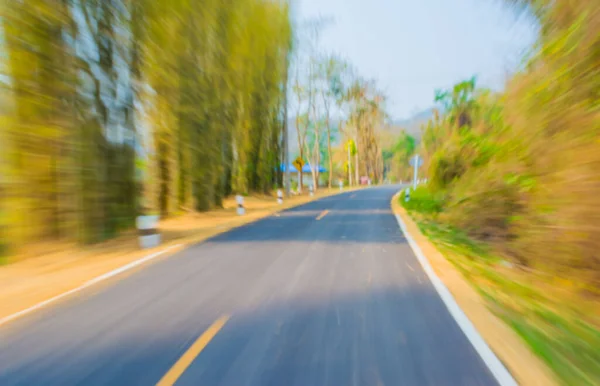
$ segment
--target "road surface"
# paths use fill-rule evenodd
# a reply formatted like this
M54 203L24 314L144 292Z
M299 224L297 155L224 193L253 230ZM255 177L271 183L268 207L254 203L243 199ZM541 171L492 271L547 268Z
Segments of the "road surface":
M108 285L99 285L55 306L44 309L0 328L0 385L153 385L158 383L184 385L274 385L278 386L349 385L493 385L497 383L443 304L406 242L390 209L390 200L399 187L388 186L347 193L322 199L225 233L144 268Z

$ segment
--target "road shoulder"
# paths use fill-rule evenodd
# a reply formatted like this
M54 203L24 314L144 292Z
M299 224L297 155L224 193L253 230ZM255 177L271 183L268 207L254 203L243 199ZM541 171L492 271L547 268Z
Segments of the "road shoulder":
M527 346L514 331L488 309L480 295L476 292L456 269L435 247L420 231L415 223L398 201L397 194L392 200L391 204L393 212L401 218L405 225L407 231L422 251L435 273L451 293L458 305L474 326L491 349L507 368L520 385L558 385L551 372L544 363L531 352Z

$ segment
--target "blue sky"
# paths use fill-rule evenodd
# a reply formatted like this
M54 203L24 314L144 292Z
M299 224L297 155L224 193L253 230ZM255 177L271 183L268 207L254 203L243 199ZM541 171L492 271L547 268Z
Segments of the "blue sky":
M338 53L354 65L362 76L375 79L380 87L389 96L388 111L392 117L398 119L405 118L432 105L435 89L448 87L461 80L477 74L480 85L501 89L507 76L519 65L524 54L535 38L535 30L529 22L519 17L500 0L296 0L294 12L297 18L303 19L319 16L332 18L334 22L323 30L320 45L324 51Z

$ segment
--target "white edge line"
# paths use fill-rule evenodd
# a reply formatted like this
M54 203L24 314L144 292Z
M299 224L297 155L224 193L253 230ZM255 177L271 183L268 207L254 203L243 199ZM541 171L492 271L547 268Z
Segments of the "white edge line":
M427 275L435 289L447 308L449 312L491 372L497 381L502 386L517 386L518 384L510 373L490 348L471 322L461 309L450 292L433 270L430 264L418 245L409 234L403 221L399 215L395 214L398 223L405 237L423 269Z
M185 244L176 244L165 249L146 256L113 270L92 279L77 287L38 303L32 306L12 314L0 319L0 326L5 324L20 317L42 308L59 300L82 290L100 282L122 273L157 257L173 249L183 246Z
M141 258L118 268L101 275L90 280L77 287L38 303L32 306L12 314L0 319L0 326L27 314L42 308L61 299L108 279L149 261L171 250L181 246L184 244L177 244Z

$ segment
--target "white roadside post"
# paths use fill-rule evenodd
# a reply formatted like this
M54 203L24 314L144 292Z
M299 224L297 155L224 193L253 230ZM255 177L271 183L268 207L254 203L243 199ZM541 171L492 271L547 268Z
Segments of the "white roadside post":
M152 216L138 216L136 220L136 226L139 232L139 244L142 249L157 247L160 244L161 238L158 232L158 225L159 215L154 215Z
M283 193L281 189L278 189L277 194L278 199L277 197L278 204L283 204Z
M243 196L239 195L236 195L237 209L237 214L240 215L245 215L244 200Z
M407 187L405 191L405 202L408 202L410 199L410 187Z
M309 187L309 195L312 196L313 196L314 192L314 189L312 183Z
M341 192L343 189L343 181L341 180L339 180L339 188Z

